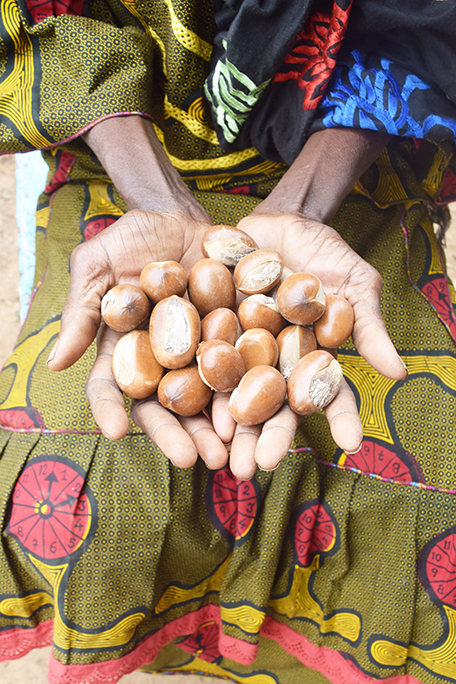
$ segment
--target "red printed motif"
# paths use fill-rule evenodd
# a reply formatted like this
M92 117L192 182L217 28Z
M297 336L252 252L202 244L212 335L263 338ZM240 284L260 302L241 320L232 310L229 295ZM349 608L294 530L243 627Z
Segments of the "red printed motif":
M177 644L183 650L207 662L215 663L221 656L218 646L219 640L219 628L217 622L213 621L209 621L199 626L194 633L183 641Z
M292 50L274 77L274 82L283 82L293 79L297 81L298 85L304 92L303 109L308 110L315 109L321 100L336 63L336 59L347 27L351 6L351 2L345 10L334 0L332 15L316 12L310 15Z
M423 549L419 557L419 574L420 580L425 589L434 601L452 607L456 607L456 536L455 527L439 535L428 543Z
M304 509L298 509L298 515L294 527L293 536L294 548L297 559L297 564L303 567L308 567L316 554L327 553L334 550L337 535L335 523L330 513L322 503L316 500L313 500L304 505Z
M84 227L83 231L83 235L85 242L101 232L114 223L118 220L118 217L100 217L102 218L95 219L91 221Z
M84 0L26 0L26 4L32 16L34 22L37 23L51 16L59 16L64 14L77 15L82 15Z
M354 454L347 454L345 458L339 459L340 465L353 468L367 474L373 474L378 475L388 480L393 480L399 482L420 482L424 483L424 477L418 464L413 457L401 447L394 445L372 440L366 439L362 442L360 450Z
M57 153L58 155L57 166L54 174L52 178L46 186L44 192L48 194L52 194L69 181L69 173L76 159L76 156L64 150L62 150Z
M210 487L208 499L209 508L213 510L213 520L217 528L226 536L239 540L245 537L252 527L258 507L257 494L253 481L242 481L235 477L227 467L214 473Z
M43 560L50 561L60 561L76 551L87 537L92 519L92 508L87 493L82 492L85 481L79 472L62 460L38 459L26 466L17 481L12 496L13 505L7 530L7 534L15 538L24 549Z
M27 431L37 429L45 429L44 421L40 413L35 408L25 407L26 408L0 409L0 425L5 428L9 428L13 430L22 431Z
M439 192L439 200L444 203L448 203L456 200L456 175L451 168L447 168L444 173L441 185Z
M429 280L425 284L420 286L421 291L425 297L433 307L439 317L448 329L454 340L456 340L456 319L446 278L441 274L436 276L429 276Z

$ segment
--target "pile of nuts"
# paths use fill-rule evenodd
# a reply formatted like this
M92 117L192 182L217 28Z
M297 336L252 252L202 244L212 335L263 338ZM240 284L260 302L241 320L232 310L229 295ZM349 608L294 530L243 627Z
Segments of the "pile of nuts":
M309 414L328 405L338 393L342 378L342 371L333 351L350 337L353 326L353 309L347 300L337 295L326 295L318 278L307 273L293 273L284 267L282 255L272 250L263 250L244 232L228 226L214 226L203 235L202 250L206 258L197 262L187 274L181 265L173 261L150 263L142 270L139 287L128 284L114 286L103 298L101 311L104 322L115 331L126 333L117 343L113 356L113 374L120 389L131 398L143 399L157 392L158 399L163 406L182 416L194 416L208 405L214 391L231 393L228 410L240 425L260 424L274 415L287 399L292 410L301 415ZM149 331L142 329L150 313L151 301L153 306L149 323ZM238 292L246 295L235 311Z

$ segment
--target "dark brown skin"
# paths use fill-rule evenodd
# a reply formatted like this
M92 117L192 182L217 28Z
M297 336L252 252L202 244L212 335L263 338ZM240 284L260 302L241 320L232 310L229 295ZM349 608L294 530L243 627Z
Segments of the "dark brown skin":
M100 325L100 301L106 290L120 282L139 283L140 270L151 261L176 260L187 270L201 257L201 237L211 224L209 217L188 190L166 155L149 121L136 116L105 119L83 136L98 157L131 211L99 235L77 247L72 256L70 294L62 316L61 332L48 362L49 369L56 371L69 367L81 356L95 338ZM272 193L238 226L254 239L261 248L274 249L282 254L286 265L294 271L312 272L319 277L327 293L343 294L353 306L355 315L353 340L359 352L376 370L393 379L403 379L408 373L390 340L380 314L381 279L376 270L364 261L327 225L358 177L380 153L389 138L373 132L344 129L327 129L311 136L298 158ZM132 418L175 464L186 468L194 463L199 453L210 468L221 468L229 458L223 442L231 442L230 466L239 478L251 478L257 465L265 469L274 469L288 451L298 424L298 417L285 406L263 426L244 428L235 425L226 409L227 397L215 396L213 403L213 424L203 416L179 420L151 398L133 404ZM98 357L88 381L87 394L95 418L108 438L119 439L128 432L128 418L121 393L113 384L110 358L116 333L103 329L99 337ZM363 437L354 396L346 385L325 411L335 442L345 450L355 451Z

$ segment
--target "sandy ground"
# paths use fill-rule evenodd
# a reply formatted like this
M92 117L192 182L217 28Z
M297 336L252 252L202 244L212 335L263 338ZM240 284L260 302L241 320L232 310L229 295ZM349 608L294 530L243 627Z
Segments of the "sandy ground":
M15 157L3 156L0 160L0 319L0 368L12 350L19 331L20 321L20 307L18 289L19 282L17 236L15 216ZM20 660L0 663L0 684L47 684L47 665L50 647L32 652ZM152 676L137 672L122 678L121 684L174 684L207 684L208 678L179 675L168 676L160 675ZM447 238L447 257L450 274L456 283L456 225L454 230L449 232Z

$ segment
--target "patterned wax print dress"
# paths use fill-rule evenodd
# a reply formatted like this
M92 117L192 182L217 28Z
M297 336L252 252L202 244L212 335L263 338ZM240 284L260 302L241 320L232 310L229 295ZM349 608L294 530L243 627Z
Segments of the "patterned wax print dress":
M0 657L8 661L44 644L53 644L49 673L51 684L107 684L140 667L148 671L200 673L247 684L419 684L456 684L456 325L452 289L435 225L445 225L446 205L456 197L456 12L454 0L397 3L372 0L319 0L222 3L201 0L0 0L0 152L13 153L41 149L50 171L36 213L36 271L31 307L15 348L0 374L0 477L2 536L0 552ZM392 134L391 142L342 204L332 224L356 251L379 270L383 278L382 312L392 339L410 372L406 380L396 383L378 374L359 356L350 340L338 355L357 400L365 437L358 454L343 453L334 443L322 413L306 418L287 457L275 472L259 472L243 483L228 470L210 471L200 462L186 470L174 467L133 422L126 437L115 443L105 438L92 417L83 390L95 353L93 346L70 370L53 375L45 364L58 332L69 283L69 257L75 246L110 226L127 209L103 168L78 135L105 117L132 114L148 117L173 164L216 223L237 224L272 190L311 133L329 126L360 127Z

